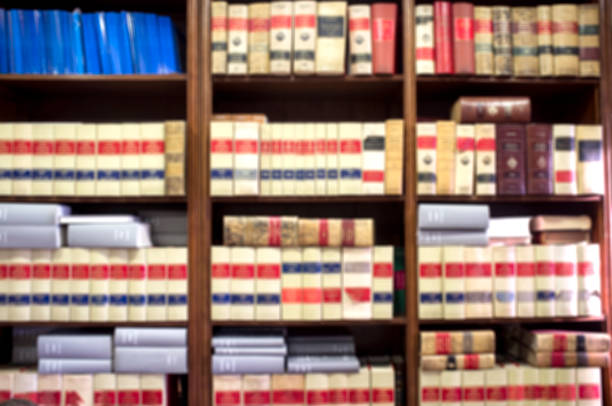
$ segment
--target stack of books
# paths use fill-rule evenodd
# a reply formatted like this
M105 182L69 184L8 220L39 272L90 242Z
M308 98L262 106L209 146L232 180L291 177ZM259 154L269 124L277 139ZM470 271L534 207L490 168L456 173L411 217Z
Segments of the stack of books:
M210 152L211 170L210 187L212 196L253 195L272 196L319 195L400 195L403 190L403 163L404 121L399 119L392 119L382 122L294 123L266 123L265 116L253 116L217 115L210 124Z
M347 7L347 1L316 1L307 0L298 2L284 1L260 2L249 4L240 4L217 1L212 2L211 15L211 69L213 74L243 75L248 74L306 75L319 74L344 74L347 37L347 18L348 22L348 38L350 42L348 68L349 73L355 75L394 74L396 70L395 52L396 48L397 5L393 3L382 3L351 5Z
M289 356L287 360L287 372L292 373L319 373L358 372L360 367L359 361L355 355L355 345L353 336L348 335L346 336L290 336L288 339L288 348Z
M29 255L27 249L57 249L62 245L61 218L70 214L70 208L66 206L53 204L36 204L0 203L0 249L14 248L24 252L16 253L17 259L13 267L13 271L9 270L8 277L15 279L28 279L30 275L30 268L18 265L31 262L25 258ZM8 251L0 250L0 254Z
M475 7L473 3L461 2L436 1L432 4L420 4L415 7L416 74L440 74L518 76L567 76L600 77L599 13L599 6L595 4L558 4L527 7L513 7L502 5Z
M175 26L170 17L141 12L105 12L83 13L78 8L71 12L62 10L46 10L0 9L0 38L5 42L0 53L0 73L27 74L165 74L181 72L181 64Z
M488 242L487 230L489 225L489 205L434 204L419 204L418 209L418 246L427 246L457 245L474 246L486 246Z
M287 352L287 347L285 339L285 330L273 331L266 334L239 331L232 334L215 334L212 339L212 347L214 351L212 358L212 374L260 374L281 373L285 372L285 363Z
M140 328L131 327L127 328L115 328L113 344L114 364L114 371L119 373L140 374L160 373L167 374L184 374L188 373L187 364L187 328Z
M61 373L76 374L108 373L112 371L112 335L69 334L65 335L53 334L44 334L39 336L37 342L38 372L42 374L56 374Z
M530 222L530 229L535 243L550 245L590 243L590 238L592 223L590 217L585 215L543 215L533 217Z
M495 332L491 330L476 330L472 331L433 331L420 333L420 363L422 371L467 370L493 368L495 363Z

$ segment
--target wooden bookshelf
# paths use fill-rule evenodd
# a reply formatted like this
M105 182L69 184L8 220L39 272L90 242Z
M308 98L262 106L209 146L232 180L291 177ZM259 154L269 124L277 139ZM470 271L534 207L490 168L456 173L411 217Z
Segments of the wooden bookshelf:
M81 322L73 321L60 322L56 321L30 321L26 322L0 322L0 327L42 327L65 328L102 328L125 327L188 327L188 321L162 321L156 322L152 321L142 322L115 322L111 321L107 322L92 322L85 321Z
M372 327L393 325L402 326L406 325L406 318L402 317L396 317L389 320L329 320L315 321L297 320L293 321L289 320L278 320L270 321L260 320L238 321L211 321L212 326L252 327L257 326L268 326L281 327L285 326L290 327L301 327L320 328L340 326L359 326Z
M13 202L42 203L82 204L139 204L143 205L150 204L160 205L163 204L186 204L187 200L186 196L136 196L132 197L126 196L72 196L0 196L0 202L5 203Z
M588 317L560 317L538 318L484 318L474 319L452 320L435 319L427 320L419 320L419 326L430 326L443 327L452 326L491 325L516 324L538 324L547 325L555 323L573 324L580 323L606 323L606 316L590 316Z

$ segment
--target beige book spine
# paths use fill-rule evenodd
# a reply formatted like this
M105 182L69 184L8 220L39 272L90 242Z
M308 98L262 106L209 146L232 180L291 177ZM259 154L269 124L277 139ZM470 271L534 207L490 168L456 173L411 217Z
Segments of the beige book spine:
M115 373L101 373L93 375L94 406L103 406L116 404L117 379Z
M52 250L31 250L32 266L32 283L31 320L36 321L50 321L50 315L51 267Z
M307 247L302 249L302 293L303 297L302 320L322 320L322 257L321 248L317 247Z
M390 195L401 195L403 191L404 152L404 120L394 119L385 121L385 194Z
M130 249L128 253L127 278L127 318L131 321L147 321L147 253L147 249Z
M188 319L188 279L189 275L188 266L188 247L167 247L166 254L168 270L167 293L167 320L172 321L184 321Z
M109 317L109 321L128 321L128 308L127 303L128 281L127 275L128 261L128 250L124 249L109 249L110 276L109 289L110 296Z
M250 3L248 6L249 19L248 26L248 64L249 74L266 74L270 72L269 63L269 46L270 16L270 3L261 3Z
M229 405L238 406L243 404L242 379L242 375L212 375L213 406L222 406Z
M358 372L354 373L348 374L348 386L347 386L351 405L360 406L370 406L371 397L370 384L370 368L366 366L360 368Z
M494 124L475 124L476 153L476 195L496 195L496 141L495 134L496 132Z
M13 162L14 158L12 153L13 149L14 135L14 124L10 123L0 123L0 172L4 174L0 180L0 195L9 195L13 194L13 183L12 179L13 169Z
M552 76L554 71L553 65L554 66L552 34L552 9L550 5L538 5L537 8L538 30L538 46L539 72L540 76Z
M142 404L142 400L140 382L140 375L136 374L116 374L117 388L117 398L124 400L120 404L124 403L130 405L138 405Z
M137 123L123 123L121 126L121 167L120 194L125 196L136 195L140 195L140 180L141 170L140 166L141 142L141 126Z
M94 196L96 193L96 166L97 162L96 153L96 142L97 124L86 124L80 123L77 128L76 157L76 179L75 194L83 196Z
M417 195L436 195L436 161L437 127L436 123L423 122L416 125L416 131L417 143L416 154L418 179L417 184Z
M603 153L603 135L601 125L576 125L576 144L578 161L577 164L577 180L578 194L604 194L604 176Z
M31 317L31 295L32 283L31 250L13 249L10 254L8 274L9 278L8 289L9 293L8 300L8 321L29 321Z
M537 76L539 73L537 22L537 11L536 7L512 7L512 26L513 68L515 76Z
M601 69L600 64L600 47L599 36L600 32L599 21L599 4L580 4L578 9L579 37L579 52L580 56L579 69L580 76L585 77L599 77Z
M302 310L303 304L301 267L302 259L302 250L299 248L283 248L281 254L282 265L281 284L282 289L281 298L281 318L284 320L299 320L302 316L303 312Z
M395 396L395 372L393 366L389 365L389 366L370 366L371 390L371 404L377 406L394 406Z
M270 74L276 74L287 75L291 73L291 66L293 23L293 13L294 3L290 1L272 1L270 5Z
M166 248L160 247L151 247L146 249L146 262L147 266L146 283L146 293L147 297L146 308L146 317L147 321L160 321L167 320L167 293L168 273Z
M420 246L417 251L418 271L418 281L419 307L418 309L419 319L441 319L443 315L442 284L442 247L436 246L429 247L427 246Z
M32 151L33 133L32 124L28 123L15 123L13 126L12 158L13 170L13 178L12 191L13 195L23 196L32 195L32 179L33 157ZM55 159L57 161L57 154Z
M38 374L38 405L60 405L63 387L61 374Z
M66 247L54 250L52 254L51 307L51 321L68 321L70 316L69 298L70 290L70 271L72 260L71 256L72 250Z
M71 404L70 399L80 399L79 406L92 406L93 402L93 376L86 374L63 374L62 391L62 406L67 406Z
M475 129L474 125L466 124L456 124L456 131L455 178L454 193L458 195L473 195L474 183Z
M32 160L32 194L37 196L42 195L53 195L53 178L54 144L54 128L53 124L47 123L37 123L32 125L33 146L32 151L33 155Z
M372 47L371 18L370 5L356 4L348 6L348 12L349 26L353 29L349 29L350 51L350 75L368 75L372 74Z
M228 5L226 1L212 1L211 5L211 69L213 74L225 74L227 71L227 55L228 19L227 9Z
M474 35L475 57L475 70L477 75L492 75L494 71L493 40L492 13L491 7L477 6L474 9L474 22L475 26Z
M464 298L465 290L464 246L442 246L442 258L443 276L442 280L443 292L443 315L445 319L465 319L465 302Z
M317 28L316 20L317 12L317 1L305 0L303 1L296 1L294 4L294 49L293 72L296 74L314 74L315 70L315 58L316 50Z
M436 156L436 176L437 180L436 187L436 193L439 195L449 195L454 193L455 163L455 148L456 138L455 134L456 128L455 122L451 121L438 121L436 131L437 135Z
M140 385L142 401L142 405L159 406L166 406L168 403L168 396L167 379L166 375L160 374L142 374L140 377Z
M227 73L233 75L247 74L248 70L248 62L247 58L248 48L248 6L245 4L228 4L228 34L227 69Z
M579 47L578 30L578 8L576 4L556 4L552 6L552 40L555 53L554 58L554 76L577 76L579 72L579 60L578 51Z
M165 174L166 178L165 187L165 194L172 196L183 196L186 194L185 189L185 179L186 141L186 125L185 121L179 120L174 121L165 121L165 152L166 156L165 163Z
M230 286L230 291L232 302L230 309L230 320L253 320L255 317L255 307L253 303L255 292L254 263L255 265L255 249L250 247L232 247L230 250L230 271L231 275Z
M70 280L70 321L89 321L89 306L90 276L90 254L89 249L83 248L72 248L71 256L72 260Z
M280 303L281 289L281 248L275 247L258 247L256 250L256 273L255 290L256 294L255 307L255 320L281 320L281 307Z
M345 74L345 68L346 29L347 3L344 1L329 1L327 2L318 2L317 19L318 24L317 29L317 37L315 63L316 74Z
M223 246L211 246L211 320L230 320L230 315L230 248Z
M109 263L109 249L96 248L90 250L90 275L91 279L90 288L90 313L89 317L91 321L108 321L109 297L110 268Z
M374 319L391 319L393 316L393 266L394 250L393 246L375 246L373 252L373 282L372 286L373 296L373 306L372 315Z

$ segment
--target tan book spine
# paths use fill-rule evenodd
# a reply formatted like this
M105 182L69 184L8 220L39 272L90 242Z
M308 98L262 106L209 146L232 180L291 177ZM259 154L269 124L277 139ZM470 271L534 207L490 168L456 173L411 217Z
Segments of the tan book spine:
M493 37L494 61L494 74L503 76L512 75L513 64L512 63L512 42L511 19L511 9L507 6L492 6Z
M494 330L469 330L467 331L436 331L420 332L420 338L421 346L420 351L421 355L437 355L471 353L495 353L495 341L496 337Z
M579 33L579 57L580 55L579 72L580 76L585 77L600 77L600 46L599 37L600 33L599 20L599 4L594 3L592 4L583 4L579 5L578 13Z
M455 178L454 193L458 195L472 195L474 187L474 168L475 146L475 126L471 124L456 124L456 131Z
M213 1L211 5L211 69L213 74L225 74L227 71L227 47L228 25L228 20L227 9L228 5L226 1Z
M245 4L232 4L228 6L228 33L227 74L247 74L248 70L248 62L247 58L248 50L248 6Z
M453 194L454 190L455 164L455 122L451 121L437 121L437 128L436 163L436 176L437 180L436 187L436 193L440 195L448 195Z
M80 406L92 406L93 400L93 376L85 374L65 374L63 376L62 406L66 406L78 404Z
M385 194L392 195L401 195L403 191L404 145L404 121L398 119L386 120L385 127Z
M248 8L249 19L248 24L248 64L249 74L266 74L270 72L269 63L269 51L270 3L258 3L249 3Z
M496 195L496 130L494 124L475 124L476 153L476 195Z
M272 392L272 404L276 406L286 405L299 406L303 406L305 403L305 397L304 393L305 387L305 375L277 374L272 376L271 384Z
M165 172L166 180L165 185L166 191L166 195L181 196L185 196L185 152L186 144L185 121L179 120L174 121L165 121L165 152L166 156L165 163Z
M315 62L315 69L317 74L345 74L345 60L346 38L347 2L343 1L327 1L317 3L317 36Z
M512 7L512 36L514 76L535 76L539 75L538 58L537 12L536 7Z
M579 52L578 29L578 9L576 4L556 4L552 6L552 34L554 57L554 76L577 76L579 72Z
M140 377L140 383L142 402L143 405L152 406L166 406L168 403L168 396L167 379L166 375L160 374L142 374Z
M552 9L550 5L539 5L537 8L538 55L539 63L539 72L540 76L552 76L554 71L553 66L552 29Z
M494 71L493 41L492 11L491 7L477 6L474 9L474 33L475 55L475 71L477 75L492 75Z
M269 406L272 400L270 392L271 386L271 375L261 375L242 375L242 386L244 402L244 405L259 406Z
M491 369L495 364L495 354L458 354L456 355L427 355L421 357L421 367L423 370L434 371L455 370L474 369Z

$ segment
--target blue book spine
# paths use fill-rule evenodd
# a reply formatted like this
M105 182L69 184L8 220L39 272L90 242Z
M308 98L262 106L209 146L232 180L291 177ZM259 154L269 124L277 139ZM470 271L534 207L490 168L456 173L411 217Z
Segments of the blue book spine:
M7 17L5 9L0 8L0 73L9 73L9 55L8 36Z
M159 49L160 47L160 39L157 21L157 17L155 14L145 13L145 23L147 35L147 52L146 57L147 59L148 73L156 74L161 73L161 61Z
M101 74L100 57L100 51L98 47L98 43L96 27L96 15L91 13L82 14L82 22L84 42L85 68L85 72L89 74Z
M58 74L63 72L63 54L59 45L62 43L60 26L59 23L59 12L55 10L48 10L43 12L43 28L45 40L46 69L46 73L51 74Z
M22 10L10 10L9 15L8 24L9 30L10 52L9 56L10 68L11 73L21 74L25 73L23 57L23 43L22 45L23 37L23 14Z
M23 10L22 31L22 52L24 73L29 74L36 73L36 57L34 47L34 15L33 10Z
M105 15L107 38L108 36L106 51L109 55L111 74L122 74L121 58L119 46L119 14L115 12L107 12Z
M80 10L76 9L71 14L71 26L70 24L71 32L72 61L74 73L81 74L85 74L85 66L83 44L83 38L82 15Z
M118 44L119 54L120 52L121 69L123 74L134 74L130 37L129 28L124 15L126 12L121 12L123 13L118 14L116 23L117 23Z
M123 28L126 31L128 44L129 58L131 62L132 71L129 73L140 73L139 71L135 37L135 19L133 13L122 11L121 14L121 20Z
M176 33L172 20L166 16L160 16L159 18L160 34L162 42L162 46L164 51L164 58L166 73L176 73L181 71L180 61Z
M113 74L112 65L109 50L108 33L106 21L104 12L97 12L96 15L96 29L98 41L98 45L100 53L100 57L102 72L104 74Z
M33 45L35 49L36 55L36 61L37 73L41 74L46 73L46 68L47 64L46 60L45 41L45 36L43 20L43 13L39 10L34 10L34 32Z
M62 47L64 66L64 73L67 74L75 73L73 62L73 51L71 41L71 14L67 11L60 11L60 21L62 36Z
M134 26L134 38L135 56L136 62L134 66L136 73L144 74L149 73L146 56L148 51L145 13L134 12L132 15Z

